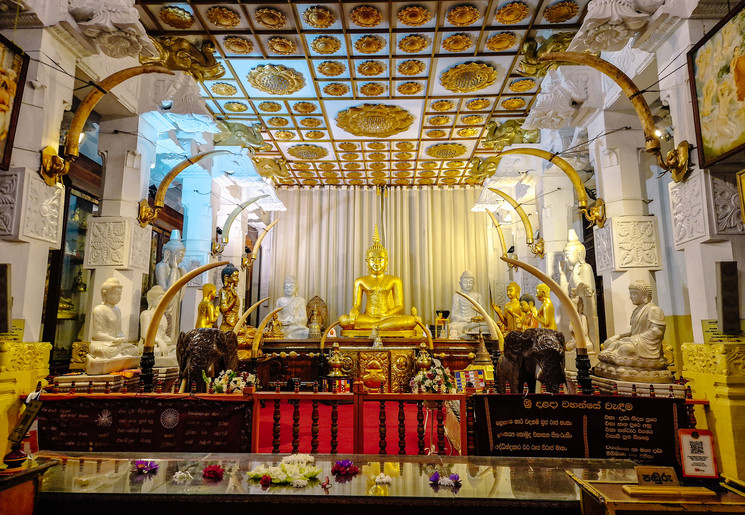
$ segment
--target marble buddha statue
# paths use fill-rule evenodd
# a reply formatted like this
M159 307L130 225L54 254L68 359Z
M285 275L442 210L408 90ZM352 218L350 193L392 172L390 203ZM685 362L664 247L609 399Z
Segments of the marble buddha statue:
M294 275L288 275L284 281L284 296L279 298L276 303L275 308L284 308L277 315L282 327L282 332L285 338L291 339L295 338L304 339L308 338L309 330L306 325L308 320L305 299L297 295L297 281Z
M550 288L545 284L541 283L536 286L536 297L541 303L541 304L537 311L536 317L540 324L540 326L548 329L557 330L553 303L550 297Z
M595 368L595 375L611 379L655 383L668 383L673 381L672 373L667 370L669 363L663 352L663 342L666 326L663 310L652 302L652 287L645 281L639 280L629 285L630 299L636 307L632 313L630 321L630 331L610 337L604 343L598 357L600 362Z
M121 328L121 311L116 305L121 300L122 292L122 286L117 279L112 277L106 280L101 287L102 303L93 308L92 315L91 341L88 354L86 358L86 373L90 375L101 374L137 367L140 359L140 352L137 346L127 340Z
M521 307L520 296L521 288L516 282L510 282L507 287L507 293L508 301L502 309L492 303L492 307L498 316L499 322L502 327L503 332L509 332L517 329L517 322L522 318L524 314Z
M240 316L240 301L236 290L236 286L239 281L239 271L233 264L229 264L222 270L221 275L223 286L219 292L219 310L223 317L219 329L224 332L232 331L236 324Z
M413 337L417 333L413 330L416 326L417 318L415 314L405 315L402 280L395 276L386 274L388 259L387 250L381 244L377 226L375 226L372 246L367 250L366 259L368 270L368 275L356 278L353 287L353 307L349 313L340 317L339 321L343 336L362 336L369 337L372 327L377 325L380 331L381 336L390 336ZM363 300L367 300L363 311Z
M164 317L161 317L155 339L155 346L153 350L155 358L155 367L177 367L178 365L176 358L176 346L167 333L167 323ZM141 337L139 346L141 351L144 345L144 338L147 332L153 316L155 309L165 293L161 286L155 285L146 294L148 309L144 310L140 315L140 333Z
M470 339L469 333L480 332L487 335L490 331L481 314L474 307L472 303L459 294L455 293L452 300L450 315L450 331L457 330L458 337L462 339ZM475 277L471 272L466 270L461 274L459 282L459 289L480 304L483 305L483 300L482 295L478 292L474 291L475 283Z
M568 233L568 241L564 248L564 258L562 265L565 277L563 278L565 282L564 287L568 295L572 289L576 289L582 283L588 286L591 295L594 295L596 289L594 272L591 265L585 261L586 253L586 248L579 240L575 230L571 228Z
M155 282L166 291L179 279L187 272L180 265L184 258L185 254L185 247L181 240L180 231L174 229L171 233L169 241L164 244L162 248L162 258L160 262L155 265ZM167 322L167 332L172 341L176 340L180 331L180 310L182 295L183 297L183 288L176 296L166 311L164 315Z
M205 283L202 288L203 297L198 306L197 321L196 319L195 328L214 328L218 319L219 313L218 309L215 307L214 302L217 292L215 285L209 283Z

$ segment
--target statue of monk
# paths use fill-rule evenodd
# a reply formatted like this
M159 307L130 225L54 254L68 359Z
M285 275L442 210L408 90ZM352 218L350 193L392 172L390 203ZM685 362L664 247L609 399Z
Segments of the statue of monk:
M375 226L372 246L367 250L366 261L369 274L355 279L353 290L353 309L346 315L342 315L339 319L340 326L345 329L365 330L370 331L375 325L382 331L412 330L416 325L417 316L413 315L404 315L404 309L403 289L401 279L395 276L386 274L388 259L387 250L381 244L377 226ZM363 297L367 299L364 312L362 308Z
M235 287L239 281L239 271L234 265L229 264L222 270L221 275L223 286L220 290L219 295L219 310L223 317L219 329L225 332L233 330L240 316L240 301Z
M506 332L516 330L518 325L517 321L521 319L524 315L521 305L520 298L521 287L516 283L511 281L507 287L507 295L509 300L505 305L503 310L492 303L492 307L498 316L501 324Z
M536 295L541 304L538 310L536 317L542 327L554 330L558 330L555 319L554 308L550 295L550 288L545 284L541 283L536 286Z
M198 313L195 328L215 328L219 313L214 304L214 300L216 296L216 287L212 284L207 283L202 286L203 297L198 306Z

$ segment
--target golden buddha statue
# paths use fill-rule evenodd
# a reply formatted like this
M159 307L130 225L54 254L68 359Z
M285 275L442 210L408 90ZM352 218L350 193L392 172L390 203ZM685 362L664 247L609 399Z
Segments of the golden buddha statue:
M557 325L555 319L554 307L550 297L550 288L545 284L541 283L536 286L536 293L538 300L542 302L542 303L537 313L537 317L541 327L548 328L548 329L557 330Z
M492 303L492 306L499 318L500 325L503 327L505 332L512 331L517 329L517 321L521 319L524 315L519 298L520 298L520 287L516 282L511 282L507 287L507 295L510 300L505 305L503 310Z
M221 274L223 285L219 293L219 310L223 317L222 321L219 328L222 332L232 331L238 321L240 314L240 301L236 290L236 286L239 281L239 272L237 268L230 263L222 270Z
M381 336L413 337L417 334L415 330L417 319L414 309L412 315L404 315L403 289L401 279L395 276L386 274L388 259L387 250L381 245L377 225L374 230L373 245L367 250L366 259L369 274L355 279L353 293L354 304L352 310L346 315L342 315L339 319L339 324L343 328L342 336L362 336L369 337L373 326L378 326ZM366 305L363 313L362 308L363 297L366 297Z
M219 313L214 304L214 300L216 296L216 286L208 283L203 285L202 290L203 294L203 298L200 302L198 308L198 314L196 322L196 328L214 328L218 318Z

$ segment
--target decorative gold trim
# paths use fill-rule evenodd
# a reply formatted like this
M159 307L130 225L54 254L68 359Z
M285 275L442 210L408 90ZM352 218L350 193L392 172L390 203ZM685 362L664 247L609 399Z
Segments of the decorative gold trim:
M416 53L422 51L429 46L429 42L427 38L419 35L410 35L401 39L398 44L398 48L403 51L409 53Z
M304 118L299 121L300 126L301 125L307 128L314 128L318 127L322 125L322 121L320 119L314 118Z
M282 108L281 104L276 102L266 101L261 103L257 106L261 111L268 112L279 112Z
M518 23L527 17L530 11L527 5L522 2L512 2L495 11L495 19L499 24L509 25Z
M223 41L223 46L228 50L236 54L246 54L250 53L253 49L253 43L249 40L243 37L237 36L227 36Z
M377 61L370 60L360 63L357 67L357 72L365 76L374 76L382 74L385 70L385 66L381 62Z
M294 139L296 135L295 132L282 130L283 131L278 131L274 133L275 138L282 140L289 140Z
M341 41L335 37L331 36L317 36L311 43L311 49L317 53L323 55L336 53L341 49Z
M216 26L222 28L234 28L240 24L240 16L230 8L216 6L208 9L206 12L207 19Z
M242 102L230 101L231 102L226 102L223 106L225 110L232 112L244 112L248 110L248 105Z
M188 11L176 6L164 6L159 13L159 19L168 26L178 29L187 29L193 26L195 22L194 16Z
M346 84L340 83L329 83L323 88L323 92L328 95L335 96L343 96L349 92L349 88Z
M466 103L466 109L473 111L483 110L488 108L491 103L489 99L480 98L482 99L475 99L470 101Z
M515 81L510 83L509 88L512 92L522 93L530 90L536 87L536 82L532 79L523 79Z
M430 106L431 109L436 111L443 112L454 110L455 106L453 102L446 100L437 100L439 101L432 102Z
M272 8L262 8L255 11L254 18L259 24L269 29L277 30L283 28L287 22L286 16L281 12Z
M301 101L296 103L292 106L295 111L301 114L309 114L313 113L316 109L316 105L310 102Z
M286 38L282 37L273 37L268 40L268 46L270 50L277 54L282 55L289 55L293 54L297 51L297 47L296 43Z
M462 116L461 119L462 123L466 124L467 125L477 125L482 123L485 121L483 117L479 115L468 115L466 116Z
M427 122L430 125L438 126L442 126L448 124L450 121L450 117L446 116L433 116L428 119Z
M320 6L313 6L304 11L303 16L304 22L315 28L320 29L327 28L334 24L336 20L334 13L328 9Z
M565 22L575 17L579 11L579 7L575 1L567 0L548 7L544 10L543 17L550 23L560 23Z
M449 23L455 26L461 27L471 25L480 19L481 15L478 9L472 6L466 5L460 5L448 11L446 18Z
M368 149L375 150L383 150L387 148L386 144L381 142L371 142L367 144Z
M231 96L236 94L238 90L235 86L229 83L219 82L213 84L210 88L213 94L221 96Z
M360 93L366 96L379 96L385 93L386 89L383 85L376 83L366 83L360 87Z
M294 157L301 159L308 160L320 159L325 157L329 154L326 148L316 145L304 144L302 145L295 145L288 148L287 152Z
M261 65L252 69L246 77L251 86L263 92L278 95L287 95L301 90L305 85L305 79L301 73L291 68L288 68L282 65Z
M421 61L412 59L401 62L398 66L397 69L400 74L408 76L414 76L423 73L426 67L425 63Z
M440 80L441 85L450 91L457 93L466 93L480 90L492 85L497 79L497 71L491 66L484 63L471 62L458 65L450 68L443 74Z
M319 73L326 76L333 77L340 75L346 70L346 66L342 63L337 61L322 61L316 68Z
M375 7L362 5L357 7L350 12L350 19L355 25L368 28L377 26L383 21L382 13Z
M411 6L401 9L397 14L398 19L402 24L413 27L424 25L431 20L432 16L430 11L424 7L420 6Z
M398 142L394 145L400 150L407 151L413 150L415 147L412 143L403 141L405 142Z
M367 54L371 54L376 53L383 49L386 43L381 39L373 35L366 35L358 39L354 44L354 48L359 52Z
M513 97L505 99L500 103L501 107L507 110L518 110L523 108L526 106L526 102L523 98L517 97Z
M443 130L439 129L432 129L434 130L429 130L426 132L426 136L430 138L444 138L447 134L447 132Z
M406 82L398 85L397 90L399 94L406 95L414 95L419 93L423 91L423 87L420 83L414 82Z
M426 154L432 157L439 158L450 158L457 157L466 153L467 149L465 145L457 143L444 143L432 146L426 149Z
M467 50L474 44L470 37L466 34L455 34L450 36L443 40L442 45L443 49L447 51L454 52L461 52Z
M304 137L315 140L316 139L320 139L324 138L325 134L324 132L320 131L308 131L304 133Z
M486 43L486 48L490 50L495 52L499 52L507 50L513 47L517 42L517 37L514 33L508 32L502 32L491 37Z

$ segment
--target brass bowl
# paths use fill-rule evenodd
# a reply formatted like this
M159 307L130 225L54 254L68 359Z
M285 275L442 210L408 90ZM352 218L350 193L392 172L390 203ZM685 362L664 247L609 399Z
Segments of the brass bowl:
M365 5L357 7L351 11L350 16L351 21L356 25L362 27L374 27L380 24L383 18L381 13L377 8L370 6L363 6Z
M240 24L240 16L235 12L229 8L216 6L209 8L206 12L207 19L216 26L222 28L234 28Z
M398 20L405 25L413 27L424 25L432 18L431 12L427 9L421 6L411 6L401 9L397 14Z
M472 6L466 5L459 5L449 11L446 16L447 21L451 24L459 27L471 25L480 19L481 15L478 9Z
M166 6L161 9L159 13L159 17L162 22L171 27L178 29L187 29L194 25L195 19L193 15L188 11L176 6Z
M495 35L489 39L486 43L486 48L490 50L495 52L499 52L507 50L513 47L517 42L517 36L510 32L502 32Z
M254 18L259 24L269 29L280 29L286 25L287 20L285 15L281 12L272 8L263 8L255 11Z
M228 50L236 54L246 54L250 53L253 49L253 43L249 40L243 37L235 36L228 36L223 41L223 46Z
M304 22L313 27L320 29L327 28L334 24L336 19L334 13L328 9L320 6L314 6L305 10L303 14Z
M410 76L414 76L423 73L426 67L425 63L421 61L411 59L413 60L407 60L400 63L397 68L398 72L403 75Z
M381 62L377 61L366 61L361 63L357 66L357 70L361 75L368 76L374 76L379 75L385 71L385 66Z
M317 71L323 75L328 76L337 76L342 74L347 69L343 63L335 61L322 61L317 67Z
M311 43L311 49L319 54L331 54L335 53L339 51L341 47L341 41L335 37L329 36L317 36Z

